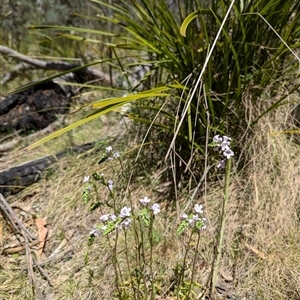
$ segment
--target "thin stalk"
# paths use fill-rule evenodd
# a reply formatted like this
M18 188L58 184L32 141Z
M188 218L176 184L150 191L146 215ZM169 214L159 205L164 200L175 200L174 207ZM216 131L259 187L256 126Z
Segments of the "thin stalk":
M138 221L140 228L140 243L137 244L138 252L138 260L139 270L142 275L144 287L144 298L147 299L148 293L148 291L146 279L146 275L144 271L145 267L145 251L144 233L144 229L143 224L140 217L139 216ZM142 255L143 260L142 262L141 257ZM138 233L137 234L138 236Z
M230 160L227 160L226 168L224 192L224 197L221 210L221 214L220 219L221 217L220 227L218 235L218 243L216 251L216 258L213 267L213 272L211 288L210 292L211 294L214 292L216 284L217 277L219 269L219 266L221 258L222 248L224 236L225 224L226 214L227 210L227 206L229 195L229 187L230 179L231 163L232 159L228 159Z
M149 263L151 278L151 298L149 299L153 300L155 295L154 290L154 281L153 264L153 230L154 216L155 215L151 214L151 221L149 229L150 247L150 259Z
M112 261L115 273L116 281L116 286L117 292L119 299L122 299L122 291L120 287L120 282L123 282L121 271L117 257L117 246L118 234L116 230L116 239L113 247L111 244L111 242L108 236L107 237L110 248L114 249L113 250L113 254Z
M199 244L200 242L200 237L201 235L199 231L196 245L196 248L194 254L193 262L192 267L192 271L190 284L188 292L186 296L186 299L190 299L189 296L192 289L193 283L195 272L196 259L197 257Z
M132 276L133 276L131 271L130 262L129 264L128 249L128 245L126 229L124 229L125 241L125 246L126 250L125 253L127 266L130 278L130 280L134 296L134 299L137 299L135 285L134 287L134 282Z
M176 299L179 300L179 298L180 286L184 279L185 268L186 266L187 255L190 249L190 244L192 239L193 233L191 233L189 237L188 243L187 244L183 261L182 266L182 271L180 272L180 276L178 281L177 282L177 295Z

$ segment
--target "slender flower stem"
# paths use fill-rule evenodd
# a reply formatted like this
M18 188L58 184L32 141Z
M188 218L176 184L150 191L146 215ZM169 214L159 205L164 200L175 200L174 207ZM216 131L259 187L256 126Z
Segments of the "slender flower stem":
M149 227L149 231L150 249L150 259L149 264L150 268L151 280L151 298L149 299L153 300L155 296L154 289L154 281L153 264L153 230L154 216L155 215L151 214L151 222Z
M227 205L229 196L229 187L230 179L231 163L232 159L228 159L226 165L225 181L224 192L224 198L222 204L221 214L220 219L221 217L220 227L218 235L218 243L216 251L216 259L213 266L213 273L211 287L210 293L212 294L214 292L216 284L220 261L221 260L222 250L223 241L224 237L225 223L227 209Z
M132 274L130 265L129 260L128 249L128 245L126 229L124 229L125 241L125 249L126 249L125 253L127 266L130 278L132 290L134 294L134 299L137 299L136 294L136 290L132 276L133 276Z
M200 244L200 239L201 235L199 231L198 236L196 246L194 254L193 262L192 267L192 272L191 277L190 284L188 292L186 296L186 299L190 299L189 296L192 289L193 282L195 273L196 260L198 252L199 242Z
M179 300L180 288L181 284L184 280L184 276L186 265L187 256L190 249L191 240L192 240L193 233L191 233L189 237L189 239L186 247L185 248L185 252L183 261L182 266L182 267L179 278L177 281L177 295L176 299Z
M119 298L122 299L122 292L120 288L120 282L123 283L121 271L117 257L117 246L118 234L116 231L116 239L113 247L110 240L111 239L107 236L108 243L113 250L113 254L112 261L115 272L116 280L116 287Z
M140 232L140 239L138 233L135 228L136 243L138 251L137 250L138 254L137 254L139 270L140 274L142 274L143 281L144 295L144 296L146 300L148 295L148 291L145 273L144 271L145 267L145 247L144 236L143 234L144 230L142 222L140 217L139 216L138 220Z

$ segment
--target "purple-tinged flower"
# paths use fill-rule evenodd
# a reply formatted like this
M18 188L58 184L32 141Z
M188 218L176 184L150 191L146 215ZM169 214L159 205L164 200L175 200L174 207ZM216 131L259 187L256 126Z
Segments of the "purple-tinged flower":
M226 161L225 160L221 160L217 165L217 168L221 168L224 169L226 165Z
M114 158L116 159L120 157L120 155L119 151L115 151L113 155Z
M109 218L111 221L115 222L117 218L114 214L111 214L110 213Z
M142 205L145 206L150 202L150 199L147 197L145 197L139 200Z
M223 141L220 145L222 151L224 151L228 149L229 149L230 145L230 142L228 141Z
M131 214L131 208L126 206L124 206L121 210L119 216L121 218L129 217Z
M84 176L83 183L88 183L89 182L90 176Z
M224 156L228 159L230 159L230 157L234 156L234 152L229 148L227 148L223 153Z
M100 216L100 220L103 222L107 222L109 219L109 215L107 214L103 214L105 215Z
M160 205L156 203L155 203L151 206L151 210L152 210L154 215L156 215L160 213Z
M125 219L119 224L117 228L120 229L124 228L128 228L130 225L132 221L130 220L132 219L127 218Z
M224 136L223 137L223 141L225 142L229 142L230 144L231 138L230 137Z
M110 191L114 190L113 189L113 181L112 180L108 180L107 182L107 186Z
M223 138L218 135L215 135L213 138L213 142L218 143L218 144L222 143L223 139Z
M195 204L194 208L194 212L198 214L202 214L203 212L203 205Z
M198 220L199 222L199 218L198 214L196 214L192 216L188 221L188 222L190 226L194 226L194 225Z
M187 220L188 219L188 215L184 213L183 212L180 216L181 219Z

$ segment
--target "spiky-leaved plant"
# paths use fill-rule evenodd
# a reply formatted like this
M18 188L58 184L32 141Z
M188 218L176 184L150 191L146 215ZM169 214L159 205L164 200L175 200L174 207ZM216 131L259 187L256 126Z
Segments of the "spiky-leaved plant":
M112 32L104 32L82 28L51 26L34 27L59 30L61 36L81 42L100 43L112 49L115 57L109 62L122 72L126 81L126 71L133 65L147 65L150 69L143 79L147 81L147 90L131 93L124 97L100 99L91 104L95 111L84 119L65 128L30 146L33 147L103 114L116 109L129 102L136 104L135 114L130 115L133 119L148 124L168 133L170 137L168 144L177 152L179 148L182 156L186 161L195 151L204 154L205 138L210 130L216 133L228 133L232 136L238 137L249 124L249 118L245 112L245 98L251 99L251 104L257 108L262 106L261 96L267 86L274 83L274 92L279 85L279 80L297 66L296 61L292 55L299 36L300 2L293 0L274 0L212 1L190 0L169 2L165 0L125 0L115 4L110 4L106 1L92 0L100 7L110 8L111 16L96 15L102 21L112 22ZM85 33L99 35L97 39L86 38ZM137 86L127 85L129 92L136 91ZM285 88L292 88L292 84L286 84ZM63 34L67 30L74 34ZM270 109L281 103L277 102Z

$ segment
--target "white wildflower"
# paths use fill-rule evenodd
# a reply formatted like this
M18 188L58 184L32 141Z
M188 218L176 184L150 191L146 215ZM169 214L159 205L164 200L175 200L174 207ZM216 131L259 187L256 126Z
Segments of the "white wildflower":
M89 182L90 176L84 176L83 183L85 183Z
M139 200L142 205L145 206L150 202L150 199L147 197L145 197Z
M213 142L218 143L218 144L222 143L223 139L223 138L218 135L215 135L213 138Z
M194 208L194 212L198 214L202 214L203 212L203 205L195 204Z
M228 149L229 149L230 145L230 142L228 141L223 141L220 145L222 151L224 151Z
M117 218L114 214L111 214L110 213L109 218L111 221L115 222Z
M103 214L105 215L100 216L100 220L103 222L107 222L109 219L109 215L107 214Z
M152 210L154 215L156 215L160 213L160 205L156 203L155 203L151 206L151 210Z
M185 220L188 219L188 215L184 213L183 212L180 216L180 218Z
M226 165L226 164L225 160L221 160L217 165L217 168L221 168L224 169Z
M234 152L229 148L227 148L223 153L224 156L228 159L230 159L230 157L234 156Z
M107 185L109 190L112 191L113 189L113 181L112 180L108 180Z
M125 228L129 227L131 223L131 219L127 218L123 220L120 224L120 226Z
M223 141L225 142L229 142L230 144L231 138L230 137L224 136L223 137Z
M131 208L126 206L124 206L121 210L119 216L119 217L123 218L125 217L129 217L131 214Z
M106 147L106 152L109 153L112 151L112 147L111 146L107 146L109 147Z
M198 220L199 222L199 218L198 214L196 214L192 216L188 221L188 222L190 226L194 226L194 225Z
M119 151L116 151L116 153L115 151L113 155L115 159L119 158L120 156L120 155Z

